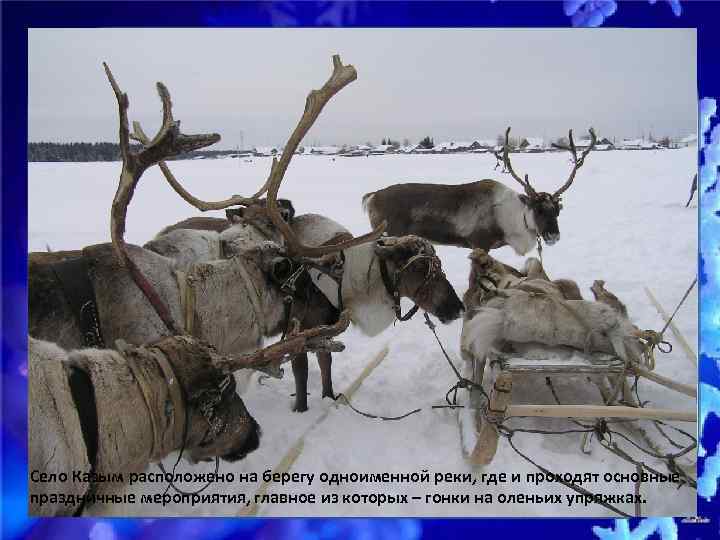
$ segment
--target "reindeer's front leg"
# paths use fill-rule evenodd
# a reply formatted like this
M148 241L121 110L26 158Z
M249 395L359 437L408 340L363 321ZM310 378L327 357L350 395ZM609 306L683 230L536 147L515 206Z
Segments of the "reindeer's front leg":
M295 383L295 404L292 411L299 412L304 412L308 410L307 401L308 364L308 358L306 353L302 353L294 356L291 362Z
M316 354L321 373L322 385L322 398L328 397L334 400L335 396L332 383L332 355L328 352L320 352Z

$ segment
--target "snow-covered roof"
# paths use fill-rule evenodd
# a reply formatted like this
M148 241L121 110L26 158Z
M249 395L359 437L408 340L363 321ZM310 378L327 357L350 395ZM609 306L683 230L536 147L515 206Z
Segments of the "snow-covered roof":
M624 139L618 146L621 148L649 149L653 149L659 147L658 143L641 139Z
M311 153L327 155L333 155L339 153L340 148L335 146L315 146L310 148Z
M257 154L259 154L267 156L277 154L281 153L280 152L280 150L276 147L255 147L254 150Z
M469 148L472 144L472 142L466 141L445 141L438 144L434 147L436 151L448 150L452 150L465 148Z
M496 140L488 139L474 139L471 144L471 145L476 143L482 147L489 148L493 148L497 145L497 141Z
M533 148L545 148L545 143L543 138L537 137L527 137L523 139L523 142L527 142L526 148L530 147Z
M689 144L698 142L697 141L697 135L695 134L691 134L679 140L683 143Z
M384 152L389 151L387 150L391 148L391 145L378 145L372 148L373 151L379 151Z
M642 139L623 139L620 144L619 146L624 147L641 147L644 142Z

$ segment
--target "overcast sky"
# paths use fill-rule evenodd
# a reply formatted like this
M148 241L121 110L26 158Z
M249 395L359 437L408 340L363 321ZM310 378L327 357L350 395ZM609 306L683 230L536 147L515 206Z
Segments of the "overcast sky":
M650 132L655 136L682 136L696 131L696 42L694 29L564 29L533 30L455 29L30 29L29 34L29 141L117 141L117 111L115 99L100 64L107 61L130 100L129 119L141 121L147 132L154 132L162 119L154 81L164 81L173 96L175 118L182 120L184 133L219 132L223 140L215 148L235 148L244 136L245 146L282 145L301 114L307 92L322 85L331 72L331 54L338 53L358 70L358 79L333 98L303 143L309 144L379 143L383 137L416 141L428 134L437 142L448 139L493 138L511 124L516 136L560 137L571 127L582 133L592 124L602 137L637 137Z

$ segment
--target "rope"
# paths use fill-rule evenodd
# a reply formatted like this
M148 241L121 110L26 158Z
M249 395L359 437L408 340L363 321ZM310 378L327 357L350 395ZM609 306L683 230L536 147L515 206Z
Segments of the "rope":
M628 518L633 517L614 506L601 500L594 500L594 494L587 490L571 482L567 482L559 476L553 473L544 467L540 465L524 454L512 443L512 434L506 437L510 446L517 454L540 470L546 475L550 475L565 486L579 493L593 498L594 502L620 515Z
M479 390L487 401L489 402L489 397L482 386L462 376L459 371L453 363L443 345L436 332L436 325L431 320L426 311L424 313L425 323L433 334L445 358L456 376L458 381L446 394L446 400L449 405L457 406L456 403L456 398L457 390L461 388L473 388ZM454 391L455 393L452 405L448 399L448 395Z
M376 415L364 412L354 407L351 403L349 399L344 394L340 393L335 396L334 400L337 401L342 397L345 401L346 405L352 410L357 413L367 418L378 419L385 421L394 421L403 419L419 412L421 412L422 408L418 408L401 415L392 417L386 416Z
M671 343L664 340L664 333L670 325L673 319L687 298L697 282L697 277L695 277L679 302L671 315L667 320L660 332L655 332L651 330L646 330L639 333L638 337L643 345L643 357L647 368L651 371L655 369L655 348L666 354L671 352L673 348Z
M662 329L660 332L661 336L668 327L672 321L674 317L689 295L691 291L697 283L697 277L695 277L682 298Z
M696 483L675 464L675 459L684 455L697 446L697 441L692 435L673 426L669 426L693 440L692 444L673 454L661 455L640 446L623 434L609 428L610 421L603 418L599 419L592 425L583 423L574 418L568 419L582 429L549 430L522 428L510 428L504 423L510 418L506 418L499 422L490 417L487 406L491 400L482 386L462 376L448 354L436 332L436 326L425 311L425 323L433 334L443 354L458 380L447 392L445 398L448 405L433 405L431 409L462 408L466 406L456 404L457 389L480 389L486 404L478 409L484 421L492 423L500 435L506 437L511 448L521 457L547 475L551 475L564 485L580 494L592 497L594 494L578 485L564 480L536 462L517 448L512 439L515 433L523 433L549 435L562 435L578 433L594 434L602 446L622 459L635 465L636 469L644 468L656 474L661 474L645 463L634 459L618 447L612 439L614 435L625 440L647 455L663 460L670 471L682 477L678 487L687 484L695 489ZM388 417L366 413L355 408L343 394L338 394L335 399L344 398L347 405L355 412L366 417L392 421L399 420L420 412L421 407L399 416ZM597 500L596 503L624 517L633 517L618 508L601 500ZM549 377L545 380L557 403L561 403ZM640 483L635 484L635 494L639 495ZM636 515L640 513L639 503L636 503ZM449 399L450 393L454 393L452 401Z

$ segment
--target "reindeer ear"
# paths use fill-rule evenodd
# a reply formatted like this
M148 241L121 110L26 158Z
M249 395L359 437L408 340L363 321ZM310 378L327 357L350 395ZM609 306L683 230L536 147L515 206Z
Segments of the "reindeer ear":
M292 203L289 199L278 199L278 205L282 208L281 214L283 218L284 218L286 222L291 223L295 215L295 211L294 207Z

